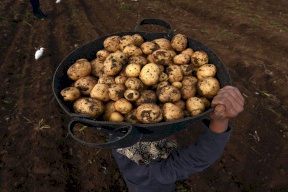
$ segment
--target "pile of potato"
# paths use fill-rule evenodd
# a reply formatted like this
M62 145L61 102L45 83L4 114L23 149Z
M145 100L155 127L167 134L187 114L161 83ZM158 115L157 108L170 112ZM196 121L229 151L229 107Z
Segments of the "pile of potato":
M167 39L163 38L156 39L152 41L144 41L143 37L138 34L133 35L117 36L111 36L105 39L103 43L104 49L96 51L96 58L90 62L84 58L78 60L66 70L68 77L75 82L71 86L61 90L61 94L65 102L73 102L74 112L84 114L90 115L98 120L118 122L141 123L150 124L165 121L171 121L201 114L210 106L210 102L220 89L219 81L215 77L216 73L216 69L215 65L209 63L208 55L204 51L198 50L197 51L187 47L188 41L186 36L182 34L176 34L171 41Z

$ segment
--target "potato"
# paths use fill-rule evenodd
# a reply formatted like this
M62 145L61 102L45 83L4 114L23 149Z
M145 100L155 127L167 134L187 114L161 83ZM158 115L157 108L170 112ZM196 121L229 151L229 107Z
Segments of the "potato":
M130 112L133 108L132 104L130 103L132 102L130 102L124 98L122 98L116 101L115 102L114 106L116 110L117 111L121 113L122 114L126 114Z
M180 52L186 49L187 48L188 40L186 36L182 34L177 34L172 38L171 43L171 45L173 49L179 52Z
M128 62L128 64L132 63L141 65L142 66L146 65L147 63L147 61L146 57L138 55L139 56L133 56L129 57Z
M138 91L143 89L144 86L141 80L135 77L131 77L127 79L125 83L126 88L129 89L138 90Z
M132 56L139 56L143 55L143 53L141 49L142 48L140 48L135 45L131 44L132 45L128 45L124 47L123 52L127 58L131 57Z
M121 51L117 51L115 52L110 54L106 59L110 57L112 57L112 59L114 59L119 62L123 65L127 64L128 60L128 59L125 54Z
M111 54L105 59L104 64L103 70L106 75L109 76L114 76L118 74L121 70L122 69L122 65L121 62L114 58L115 57Z
M203 51L196 51L192 54L191 59L191 61L194 66L196 67L200 67L201 65L208 64L209 59L207 53Z
M100 83L96 84L93 88L90 93L90 97L93 98L97 99L103 102L108 102L110 99L108 90L109 88L110 87L106 84L98 84Z
M171 85L167 85L169 86L162 87L162 88L158 90L157 94L158 98L159 101L163 103L169 102L173 102L172 103L176 102L181 99L181 94L179 90L175 87Z
M103 61L98 58L95 59L90 62L91 66L91 74L96 77L106 76L105 75L103 69L104 65L104 61Z
M125 121L129 123L142 123L137 119L136 114L136 109L131 110L130 112L125 115Z
M139 48L144 42L144 40L142 36L138 34L133 34L132 37L134 41L134 45L138 46Z
M162 72L159 77L159 82L166 81L168 80L168 75L166 73Z
M103 61L109 56L110 52L104 49L97 51L96 54L96 58L100 60L101 61Z
M205 64L201 66L200 66L197 71L196 74L196 75L198 79L202 79L206 77L214 77L216 74L216 70L217 72L216 66L213 64Z
M139 91L131 89L127 89L126 91L125 89L124 95L125 99L126 99L131 102L133 102L137 100L138 98L139 100L140 95Z
M173 103L180 108L180 109L184 111L186 108L186 104L184 100L181 99L176 102Z
M87 59L83 58L82 59L78 59L75 63L70 66L67 71L67 74L70 79L75 81L83 77L90 75L91 71L91 65L89 61Z
M103 76L98 79L98 84L106 84L110 86L110 85L115 84L115 80L114 77L110 76Z
M136 112L136 116L137 120L138 120L143 123L146 124L159 123L163 118L162 111L160 108L160 107L153 103L145 103L137 107Z
M159 90L163 87L170 85L171 84L167 81L163 81L159 83L156 85L156 93L157 91L158 90Z
M204 97L208 99L212 99L215 95L216 96L220 89L220 84L218 80L216 78L212 77L206 77L198 81L197 86L197 90L199 95Z
M120 41L120 36L110 36L108 37L104 40L103 45L106 50L110 52L114 52L120 49L120 45L119 47Z
M195 96L197 91L196 86L184 85L186 86L183 86L180 90L182 99L186 100L187 99L191 97L194 97Z
M182 81L183 77L182 71L180 66L178 65L171 65L166 68L166 72L168 75L168 79L170 83Z
M175 50L168 50L171 56L171 58L175 57L177 54Z
M62 89L60 93L63 98L63 100L69 102L73 102L79 98L80 98L81 94L80 90L78 88L74 87L65 87L67 88Z
M171 44L170 40L169 40L165 38L157 38L159 39L155 39L151 42L153 42L159 45L159 49L165 49L169 50L173 49L171 45Z
M122 114L116 111L115 111L111 113L109 117L109 121L114 122L123 122L125 119Z
M180 82L172 82L174 83L170 84L178 89L181 89L182 87L182 83Z
M125 73L127 77L138 77L140 75L141 69L141 65L139 64L131 63L127 65L125 69Z
M148 55L152 54L152 53L160 48L158 44L155 43L150 41L147 41L143 43L140 48L142 49L142 52L146 55Z
M169 51L165 49L159 49L155 51L152 54L153 61L157 64L162 65L171 65L172 63L172 57Z
M80 90L81 94L86 95L90 95L90 93L94 86L97 84L98 80L98 79L92 76L87 76L83 77L79 79L74 83L74 87L78 88Z
M183 64L185 65L180 65L181 70L183 75L185 76L189 76L192 75L193 71L193 66L189 64Z
M189 55L180 53L173 57L173 63L178 65L182 65L187 64L190 62L190 57Z
M115 79L115 83L118 84L125 84L125 83L128 78L125 76L116 76Z
M138 106L139 106L144 103L156 103L157 99L157 95L156 95L155 91L151 90L144 90L140 92L140 97L135 101L135 105Z
M144 85L150 86L158 83L160 72L159 67L154 63L149 63L144 66L143 66L139 75L139 79L143 82Z
M157 64L158 67L160 72L158 73L160 74L164 72L165 70L165 66Z
M203 102L205 106L205 108L209 108L211 105L211 103L207 98L203 97L199 97Z
M146 60L147 58L147 63L155 63L153 59L152 53L148 55L147 54Z
M182 80L182 85L184 86L188 85L186 86L195 86L197 84L198 80L196 77L192 76L184 76Z
M194 52L195 51L191 48L186 48L185 50L181 51L182 54L186 54L190 56L191 57Z
M90 115L91 116L95 118L99 117L104 111L105 109L105 105L100 101L94 98L86 97L82 97L78 99L73 103L73 105L74 111L77 113Z
M192 115L190 116L195 116L200 114L204 112L205 108L205 106L203 102L200 98L196 97L191 97L186 100L186 107L187 111Z
M110 102L106 103L105 108L103 115L103 119L106 121L109 121L110 116L112 113L113 112L117 111L116 110L114 105L115 103L115 101L108 101Z
M125 35L121 37L120 38L119 46L120 50L121 50L123 51L126 46L130 45L134 45L134 38L130 35Z
M126 89L125 85L123 84L112 84L108 89L109 98L114 101L120 100L119 99L124 97L124 93Z
M168 103L170 102L166 103L165 103L162 108L163 116L164 120L167 121L173 121L175 120L184 118L184 112L176 105L172 103Z

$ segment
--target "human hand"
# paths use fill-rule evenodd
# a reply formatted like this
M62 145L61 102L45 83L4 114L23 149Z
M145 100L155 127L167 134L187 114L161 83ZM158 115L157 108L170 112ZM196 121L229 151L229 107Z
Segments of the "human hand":
M244 110L244 99L242 95L239 90L235 87L231 86L224 86L213 99L210 106L215 107L215 108L213 112L211 112L210 117L212 120L216 120L220 121L235 117Z

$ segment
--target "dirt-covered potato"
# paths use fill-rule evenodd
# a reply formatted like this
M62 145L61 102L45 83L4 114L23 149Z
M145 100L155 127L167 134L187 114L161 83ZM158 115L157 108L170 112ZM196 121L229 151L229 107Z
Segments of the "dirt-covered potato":
M110 86L110 85L115 84L115 80L114 77L110 76L103 76L98 79L98 84L106 84Z
M170 102L166 103L165 103L162 108L163 116L164 120L167 121L172 121L184 118L184 113L182 109L181 111L181 108L176 105L172 103L168 103Z
M127 64L128 60L128 59L122 51L117 51L115 52L110 54L106 59L111 57L111 58L116 60L122 64L123 65Z
M158 83L160 72L158 65L157 65L154 63L149 63L144 66L143 66L139 75L139 79L143 82L144 85L150 86Z
M108 121L115 122L123 122L125 119L121 113L116 111L115 111L111 113L109 117Z
M134 45L138 46L139 48L144 42L144 40L142 36L138 34L133 34L132 37L134 41Z
M181 70L183 75L185 76L189 76L192 75L193 71L194 70L192 65L188 64L183 64L185 65L180 65Z
M122 66L121 62L114 58L112 54L111 54L105 59L104 64L103 70L106 75L109 76L114 76L118 74L120 72L122 68Z
M78 99L73 103L73 107L76 114L77 113L89 115L95 118L99 117L104 111L105 109L105 105L100 101L94 98L86 97L82 97Z
M61 96L62 96L64 101L71 102L73 102L79 98L80 98L81 94L80 90L78 88L74 87L68 87L64 88L64 89L60 91Z
M205 64L201 66L200 66L197 71L196 74L196 75L198 79L202 79L206 77L214 77L216 74L216 70L217 72L216 66L213 64Z
M199 95L204 97L208 99L212 99L215 95L216 96L220 89L220 84L218 80L216 78L212 77L207 77L198 81L197 86L197 90Z
M187 48L188 40L186 36L182 34L177 34L172 38L171 43L171 45L173 49L179 52L180 52L186 49Z
M191 57L194 52L195 51L191 48L187 48L180 53L185 54L186 54L190 56Z
M136 64L140 64L142 66L146 65L148 63L146 57L138 55L139 56L133 56L129 57L128 62L128 64L132 63Z
M103 70L104 65L104 61L101 60L97 58L95 59L90 62L91 66L91 74L96 77L106 76L105 75L105 74Z
M96 84L93 88L90 93L90 97L93 98L97 99L103 102L108 102L110 99L108 90L109 88L110 87L106 84L98 84L100 83Z
M86 95L90 95L90 93L94 86L97 84L98 80L98 79L92 76L86 76L84 77L83 77L74 82L74 87L78 88L80 90L81 94Z
M154 86L157 86L153 89L156 89L156 94L158 89L159 90L163 87L170 85L171 84L167 81L164 81L160 82Z
M173 63L178 65L182 65L187 64L190 62L190 57L189 55L180 53L173 57Z
M196 67L200 67L201 65L208 64L209 58L208 59L208 54L206 52L202 51L196 51L192 54L191 59L191 61L194 66Z
M159 77L159 82L166 81L168 80L168 75L166 73L162 72Z
M140 97L135 101L135 105L138 106L139 106L144 103L156 103L157 99L157 95L156 95L155 91L151 90L144 90L140 92Z
M172 103L176 102L181 99L181 94L179 90L175 87L171 85L170 85L163 87L157 90L157 92L158 100L163 103L172 102Z
M153 58L152 54L148 54L150 55L147 55L146 60L147 58L147 63L155 63L153 59Z
M141 122L137 119L136 114L136 109L131 110L129 113L128 112L125 116L125 122L131 123L135 123L133 124L138 123L139 123Z
M190 116L195 116L200 114L204 112L205 110L205 106L203 102L200 98L196 97L191 97L186 100L186 107L187 111L192 115Z
M105 109L103 114L103 118L105 121L109 121L109 116L110 118L111 113L116 111L114 104L115 104L115 101L109 101L109 102L105 104Z
M181 89L182 87L182 83L180 82L173 82L170 84L178 89Z
M134 38L130 35L125 35L121 37L120 38L119 46L120 50L121 50L123 51L125 47L129 45L133 45L134 43Z
M166 72L168 75L168 79L170 83L182 81L183 77L182 71L180 66L178 65L171 65L166 68Z
M125 46L123 50L123 52L127 58L131 57L132 56L139 56L143 55L143 53L141 49L141 48L138 47L138 46L131 44L126 46Z
M103 61L109 56L110 52L104 49L97 51L96 54L96 58L102 61Z
M186 108L186 104L184 100L180 99L179 101L173 103L176 105L182 110L184 111Z
M75 63L70 66L67 71L67 74L70 79L75 81L83 77L90 75L91 71L91 65L89 61L87 59L83 58L82 59L78 59Z
M125 89L124 96L128 101L133 102L137 100L138 98L139 100L140 95L139 91L131 89L127 89L126 91Z
M116 76L115 79L115 83L118 84L125 84L125 83L127 79L127 77L125 76Z
M169 40L165 38L157 38L159 39L155 39L151 42L153 42L159 45L159 49L164 49L171 50L172 48L170 40Z
M173 63L172 59L173 59L170 53L171 52L165 49L159 49L155 51L152 54L152 58L155 63L161 65L171 65Z
M142 51L145 55L149 55L152 54L152 53L160 48L158 44L155 43L150 41L147 41L143 43L140 48L142 49Z
M182 99L186 100L187 99L191 97L194 97L195 96L197 91L196 86L184 85L186 86L183 86L180 90Z
M198 80L196 77L192 76L184 76L182 80L182 85L184 86L188 85L186 86L195 86L197 84Z
M108 89L109 98L114 101L120 100L119 99L124 97L124 93L126 89L125 85L123 84L112 84Z
M203 102L205 106L205 108L209 108L211 105L211 103L207 98L203 97L199 97Z
M126 114L130 112L133 108L133 105L130 103L132 102L130 102L124 98L122 98L116 101L115 102L114 106L116 110L117 111L121 113L122 114Z
M162 111L159 106L153 103L145 103L137 107L136 112L136 117L141 123L148 124L159 123L163 118Z
M131 77L127 79L125 83L126 88L129 89L138 90L138 91L143 89L144 87L144 86L141 80L135 77Z
M120 43L120 36L110 36L108 37L104 40L103 45L106 50L110 52L114 52L120 49L119 45Z
M139 64L131 63L127 65L125 69L125 73L127 77L138 77L140 75L141 69L141 65Z

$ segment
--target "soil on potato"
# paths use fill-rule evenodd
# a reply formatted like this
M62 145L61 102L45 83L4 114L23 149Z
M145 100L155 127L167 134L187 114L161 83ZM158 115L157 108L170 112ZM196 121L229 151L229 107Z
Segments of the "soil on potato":
M133 31L138 21L145 18L158 18L163 19L171 24L175 33L182 33L207 45L219 56L228 69L234 84L240 89L246 100L245 111L236 118L231 120L234 129L223 155L213 165L202 172L193 174L188 178L177 182L178 191L265 191L281 192L288 191L288 107L288 22L288 2L283 0L275 2L271 0L227 1L216 0L207 2L199 0L192 1L182 0L151 1L145 0L132 1L128 0L105 1L83 0L62 1L58 4L53 1L40 1L42 10L48 17L44 19L38 19L33 16L30 1L2 0L0 8L1 45L0 52L1 93L0 124L0 191L107 191L128 191L109 149L100 149L86 146L76 141L68 135L67 126L69 120L59 107L52 91L53 74L60 63L70 52L90 41L110 34L126 31ZM195 140L203 130L203 126L198 122L173 137L179 142L179 147L184 147ZM148 25L140 28L151 32L167 32L167 29ZM46 48L43 56L38 60L34 60L34 52L41 46ZM89 131L80 127L77 133L88 140L93 139ZM107 141L100 135L100 140Z

